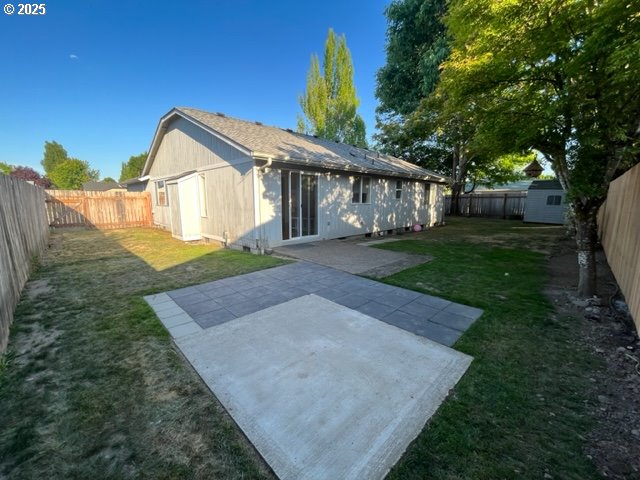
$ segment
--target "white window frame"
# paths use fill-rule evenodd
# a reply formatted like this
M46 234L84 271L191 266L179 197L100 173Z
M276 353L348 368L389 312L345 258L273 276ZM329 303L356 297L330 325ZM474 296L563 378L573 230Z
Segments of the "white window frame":
M431 185L429 182L425 182L424 185L424 204L426 205L430 205Z
M165 180L155 181L156 195L156 206L169 206L168 193L167 185ZM164 196L164 201L160 202L160 196L161 192Z
M558 206L562 204L562 196L560 195L555 194L551 194L547 196L546 206Z
M371 204L371 177L365 176L355 176L353 178L351 196L351 204ZM359 185L357 196L357 198L354 198L356 185ZM366 184L366 192L363 190Z
M200 214L201 218L208 218L207 202L206 177L204 173L199 173L198 176L199 198L199 204Z
M396 180L395 194L395 198L396 200L400 200L402 199L403 187L403 180Z

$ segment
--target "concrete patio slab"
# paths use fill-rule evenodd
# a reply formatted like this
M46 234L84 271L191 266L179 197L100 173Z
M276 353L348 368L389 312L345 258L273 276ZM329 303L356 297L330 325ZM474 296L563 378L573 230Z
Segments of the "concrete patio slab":
M381 479L388 472L466 370L471 361L471 357L318 296L310 294L175 340L177 345L275 472L282 479Z
M295 258L323 265L350 273L378 277L387 276L410 267L430 261L431 257L370 248L348 240L327 240L323 241L277 247L274 251L281 255Z

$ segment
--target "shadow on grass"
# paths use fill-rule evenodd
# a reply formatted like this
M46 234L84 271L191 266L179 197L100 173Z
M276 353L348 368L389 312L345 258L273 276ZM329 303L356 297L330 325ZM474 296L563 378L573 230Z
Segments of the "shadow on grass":
M0 477L15 478L267 478L272 475L223 409L173 348L168 334L141 296L278 265L280 260L221 249L206 245L188 245L173 239L168 233L149 228L103 232L96 230L55 233L52 238L53 245L27 287L17 309L9 343L6 367L0 376Z

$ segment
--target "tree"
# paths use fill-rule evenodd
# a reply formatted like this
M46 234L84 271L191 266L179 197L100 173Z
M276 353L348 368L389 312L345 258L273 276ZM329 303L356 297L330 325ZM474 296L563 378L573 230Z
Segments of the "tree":
M128 161L122 163L121 172L119 180L121 182L134 178L136 178L140 176L147 159L149 153L145 152L135 156L131 156Z
M3 162L0 162L0 174L2 174L9 175L13 169L14 168L13 166Z
M515 180L519 178L518 168L531 159L531 154L522 155L496 156L486 153L473 139L475 131L475 113L472 106L457 109L447 108L446 95L434 93L440 77L440 66L450 53L449 39L443 17L446 12L446 0L394 0L385 11L388 21L386 52L387 56L386 63L378 72L376 94L380 102L377 112L377 127L379 132L374 137L380 150L445 175L451 179L452 202L451 214L459 214L459 198L466 186L471 185L470 192L478 184L491 185Z
M449 108L454 110L472 105L477 114L474 141L488 151L498 154L535 149L549 162L568 195L575 216L579 271L578 295L589 296L595 294L596 274L595 251L597 240L596 215L607 194L609 182L639 161L640 141L640 92L637 79L640 75L640 3L621 0L598 2L587 0L513 0L480 0L474 1L452 0L446 22L453 41L452 54L444 64L439 90L448 97Z
M73 158L70 158L57 165L51 173L50 177L57 188L69 190L77 190L82 188L82 184L88 181L99 179L99 171L90 168L88 162Z
M52 185L51 181L46 177L42 177L38 172L29 167L23 166L15 166L11 171L9 175L13 177L21 179L25 181L32 182L36 185L45 188L50 188Z
M327 139L367 148L365 125L364 120L356 113L359 102L353 82L353 66L350 52L347 47L345 35L338 37L330 28L326 42L322 69L317 55L312 55L310 68L307 77L307 85L306 92L298 98L304 117L298 116L298 132L303 133L308 133Z
M380 116L388 116L387 120L396 116L407 117L419 107L422 100L430 95L438 81L440 64L448 57L450 49L445 27L442 18L446 10L446 0L394 0L385 10L387 21L386 63L377 73L376 97L381 101L377 111Z
M111 177L106 177L102 179L101 182L106 183L117 183L116 180Z
M47 176L50 176L54 169L61 163L69 158L67 152L62 145L54 141L45 141L44 157L41 163Z

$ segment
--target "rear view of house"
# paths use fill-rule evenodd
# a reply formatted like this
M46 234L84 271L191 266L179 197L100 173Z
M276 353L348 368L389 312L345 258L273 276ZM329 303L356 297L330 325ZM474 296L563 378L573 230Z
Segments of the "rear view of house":
M227 245L258 251L281 245L407 228L417 224L428 227L442 222L444 178L400 159L375 152L282 129L189 108L174 108L160 120L142 175L149 180L146 189L152 193L154 223L171 231L175 237L185 240L211 239L223 242Z

